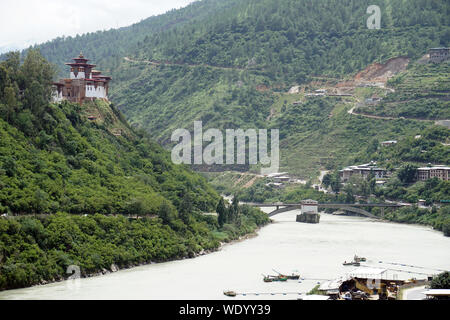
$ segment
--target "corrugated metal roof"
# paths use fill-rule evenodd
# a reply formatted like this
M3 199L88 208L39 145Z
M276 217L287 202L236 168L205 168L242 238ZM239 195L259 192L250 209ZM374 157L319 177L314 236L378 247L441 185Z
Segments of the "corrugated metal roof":
M433 167L423 167L417 169L419 170L450 170L450 167L444 166L435 166Z
M362 278L369 277L380 276L388 271L387 270L387 269L378 268L364 267L358 267L346 274L349 276L354 277L358 277Z
M298 299L301 300L329 300L330 298L329 296L323 295L303 295Z
M344 282L351 279L351 277L346 277L345 276L332 280L326 281L321 284L319 288L319 290L323 291L338 290L342 284Z

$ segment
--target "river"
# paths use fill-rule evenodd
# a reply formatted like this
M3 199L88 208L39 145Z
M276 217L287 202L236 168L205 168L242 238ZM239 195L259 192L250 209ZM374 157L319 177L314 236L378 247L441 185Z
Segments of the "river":
M405 270L430 274L438 272L433 269L450 269L450 238L428 227L375 221L365 218L322 214L320 224L304 224L295 222L296 210L273 216L274 223L262 228L256 237L239 242L223 246L220 251L192 259L142 266L101 276L0 292L0 299L206 299L233 299L223 295L223 290L233 290L239 293L266 293L270 295L239 295L238 299L298 299L298 293L307 292L323 279L333 279L353 269L342 265L343 260L352 260L354 253L367 258L366 266L372 266L399 269L400 267L379 262L393 262L429 268L423 269L401 267ZM306 279L300 282L296 281L264 283L261 274L276 274L272 269L287 273L297 270ZM427 277L424 275L391 271L391 276L402 279ZM272 293L293 293L285 295L272 295Z

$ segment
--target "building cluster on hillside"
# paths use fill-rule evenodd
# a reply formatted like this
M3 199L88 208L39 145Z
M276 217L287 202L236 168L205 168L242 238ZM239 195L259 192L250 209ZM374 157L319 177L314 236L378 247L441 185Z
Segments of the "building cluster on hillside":
M81 52L77 58L73 58L74 62L66 63L66 65L70 66L70 78L60 79L60 81L53 83L53 101L58 102L65 100L82 104L86 100L101 99L108 100L108 94L109 84L111 77L102 75L100 71L94 70L95 65L87 63L90 59L85 59Z
M417 180L421 181L425 181L429 179L436 178L447 181L449 180L450 172L450 167L446 166L433 166L431 167L422 167L417 169Z
M266 186L272 186L277 188L281 188L284 187L284 183L292 182L292 178L290 176L289 177L287 172L283 172L279 173L273 173L266 176L266 177L271 181L267 183Z
M340 177L341 182L346 182L354 175L358 175L366 179L372 174L376 179L384 179L389 178L389 173L386 169L377 167L376 162L373 161L367 164L357 165L347 167L339 171ZM417 169L416 180L421 181L425 181L429 179L436 178L442 180L448 181L450 176L450 166L436 165L435 166L423 167ZM391 141L386 141L386 146L397 142Z
M374 95L374 96L371 97L366 99L365 102L368 105L375 105L379 104L382 100L382 98Z
M341 182L347 182L351 176L356 175L362 176L364 178L368 178L372 174L377 179L382 179L387 177L387 170L382 168L377 167L376 162L372 162L360 165L350 166L343 169L339 171Z
M430 61L434 63L440 63L449 59L450 57L450 48L441 47L439 48L433 48L429 49L429 51Z

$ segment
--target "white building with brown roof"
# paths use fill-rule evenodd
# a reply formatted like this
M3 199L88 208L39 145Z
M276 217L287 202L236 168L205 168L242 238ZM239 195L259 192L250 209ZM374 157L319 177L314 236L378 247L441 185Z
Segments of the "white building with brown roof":
M58 102L65 100L79 103L83 103L85 100L102 99L108 100L109 81L110 81L112 77L102 75L100 71L94 70L95 65L87 63L90 60L85 58L81 52L77 58L73 58L74 61L70 63L66 63L66 65L70 66L70 74L69 78L62 79L58 82L53 83L54 90L53 95L53 101Z
M385 178L387 174L387 170L382 168L377 167L376 162L371 162L371 163L359 165L351 166L345 168L339 171L341 182L345 182L349 180L351 176L356 175L362 176L364 178L368 178L372 173L376 179L381 179Z

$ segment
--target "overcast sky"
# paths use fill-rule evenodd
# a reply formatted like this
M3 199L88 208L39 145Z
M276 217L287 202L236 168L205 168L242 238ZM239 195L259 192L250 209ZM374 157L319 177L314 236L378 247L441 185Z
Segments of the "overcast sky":
M63 35L68 36L126 26L130 25L148 17L164 13L171 9L183 7L195 0L0 0L0 53L14 49L22 49L34 44L44 42Z

